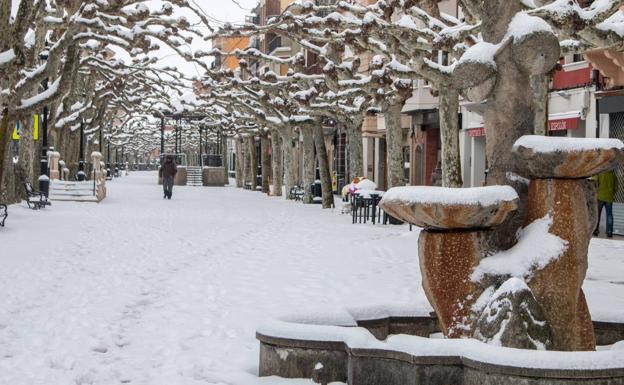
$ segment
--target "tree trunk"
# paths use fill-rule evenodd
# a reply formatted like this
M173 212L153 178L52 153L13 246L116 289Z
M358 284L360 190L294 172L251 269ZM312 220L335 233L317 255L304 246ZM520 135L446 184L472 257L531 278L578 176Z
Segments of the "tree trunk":
M268 134L261 135L261 151L262 173L262 192L267 194L269 193L271 160L269 152L270 143L269 142Z
M527 214L528 188L526 184L507 178L508 172L513 170L514 158L512 154L513 145L521 136L533 134L535 119L534 99L529 76L517 63L512 50L508 47L497 54L497 79L493 91L489 97L484 116L486 135L486 152L488 163L488 185L510 185L515 188L518 193L520 200L518 211L511 216L492 233L493 243L501 249L508 249L516 243L517 230L523 225ZM484 32L485 40L496 45L503 38L512 17L522 9L519 2L514 1L510 2L499 0L489 2L488 12L503 11L500 18L489 20Z
M547 135L548 129L548 96L550 76L546 75L536 75L531 77L531 87L533 91L535 111L534 128L534 135Z
M222 164L224 168L224 183L225 185L229 185L229 168L228 149L227 144L228 146L228 140L227 136L223 135L222 136L222 160L223 158Z
M236 187L241 188L243 187L243 182L244 178L243 174L244 162L242 150L242 142L240 138L234 138L235 148L235 157L236 155L235 164L235 171Z
M323 127L319 125L314 128L314 140L317 152L317 157L319 165L321 179L322 193L322 208L329 208L333 207L334 201L332 186L332 181L330 172L328 156L325 141Z
M243 178L244 183L246 187L251 181L251 158L250 147L248 138L243 138L243 155L244 159Z
M387 173L388 189L405 185L404 174L403 145L403 134L401 126L401 111L404 103L391 105L384 110L384 117L386 128L387 156Z
M249 154L250 170L250 179L251 187L252 191L255 191L257 186L257 177L258 161L256 144L254 136L250 136L248 139Z
M363 156L362 126L365 118L360 114L349 122L347 126L347 131L349 146L349 170L347 183L351 183L355 178L364 175Z
M282 135L282 146L284 153L284 179L285 195L286 199L291 199L290 193L290 189L296 184L296 176L293 153L292 136L292 129L289 129L287 133L289 135Z
M459 103L459 92L452 88L448 87L441 90L439 100L439 109L442 161L442 185L445 187L463 187L461 170L459 143L459 121L458 117Z
M283 170L283 157L282 150L283 146L280 134L275 130L271 133L272 149L272 155L273 177L273 196L282 196Z
M315 167L316 163L315 154L315 133L313 127L306 127L302 129L303 143L303 183L304 193L303 202L308 204L313 202L313 199L311 187L315 180Z
M26 181L30 182L33 186L37 186L38 178L40 173L39 148L40 148L34 140L33 118L29 118L22 127L19 144L19 165Z
M0 123L0 201L3 203L13 203L14 197L10 196L7 189L5 187L5 177L7 174L10 163L8 159L10 155L9 142L10 135L9 126L9 120L8 111L4 110L2 116Z

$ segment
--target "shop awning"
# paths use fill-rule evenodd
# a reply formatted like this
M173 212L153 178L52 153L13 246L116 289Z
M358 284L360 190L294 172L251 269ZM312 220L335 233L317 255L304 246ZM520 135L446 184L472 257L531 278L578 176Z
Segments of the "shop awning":
M550 113L549 118L548 126L550 131L570 130L578 128L581 117L581 111L569 111L567 112L551 114Z
M568 112L549 114L549 131L571 130L579 128L581 116L581 111L568 111ZM467 128L468 137L481 137L485 136L485 129L483 123L470 123Z

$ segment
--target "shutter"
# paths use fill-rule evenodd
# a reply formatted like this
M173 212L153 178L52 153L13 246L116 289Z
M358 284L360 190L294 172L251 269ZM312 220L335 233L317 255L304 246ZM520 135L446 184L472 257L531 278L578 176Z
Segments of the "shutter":
M624 165L620 164L620 166L615 170L618 181L618 189L614 201L613 209L614 221L614 234L624 235ZM624 112L615 113L609 114L610 130L609 130L611 138L616 138L624 141Z

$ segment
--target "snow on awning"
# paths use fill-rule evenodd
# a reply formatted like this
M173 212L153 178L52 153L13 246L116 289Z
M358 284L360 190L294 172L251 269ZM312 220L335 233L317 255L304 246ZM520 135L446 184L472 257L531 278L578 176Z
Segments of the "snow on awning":
M556 131L578 129L581 116L581 111L569 111L567 112L557 113L549 115L549 119L548 126L549 131Z

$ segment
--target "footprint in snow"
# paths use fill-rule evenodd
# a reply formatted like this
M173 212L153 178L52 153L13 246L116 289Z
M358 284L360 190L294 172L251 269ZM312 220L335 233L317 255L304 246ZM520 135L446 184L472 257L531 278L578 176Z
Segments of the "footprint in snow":
M100 345L92 347L92 351L99 353L104 354L108 352L108 348L104 346Z

